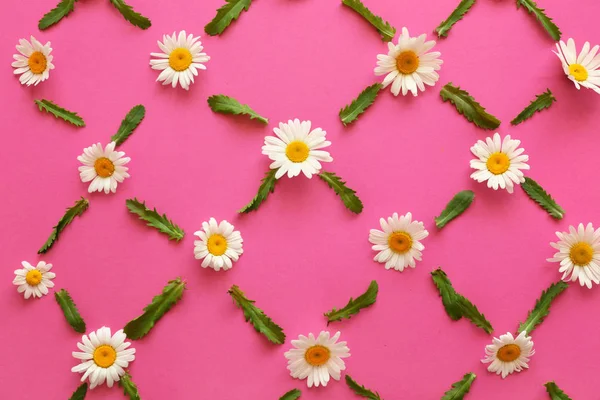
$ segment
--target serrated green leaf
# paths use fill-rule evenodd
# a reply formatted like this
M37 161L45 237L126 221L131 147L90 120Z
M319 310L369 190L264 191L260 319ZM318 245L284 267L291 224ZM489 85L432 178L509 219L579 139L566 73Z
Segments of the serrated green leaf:
M163 233L167 234L170 240L180 241L184 236L184 231L170 220L169 220L165 214L161 215L157 212L155 207L152 211L146 207L145 202L140 202L135 198L126 200L126 206L130 212L139 216L139 219L146 221L148 226L154 227Z
M51 26L56 24L74 10L74 5L77 0L61 0L55 8L51 10L43 16L40 20L37 27L41 30L45 30Z
M238 19L242 12L248 10L253 0L225 0L226 4L219 8L215 17L211 22L206 25L204 29L207 34L212 36L219 35L224 32L226 28L230 25L232 21Z
M547 393L548 393L551 400L573 400L557 386L555 382L551 381L552 382L548 382L544 385L546 388Z
M349 105L340 110L339 115L340 119L345 126L357 120L359 115L363 113L368 108L373 104L378 94L383 87L381 83L377 83L368 87L361 92L357 98L352 101Z
M124 395L128 396L130 400L141 400L137 387L133 381L132 382L131 376L128 371L120 378L119 385L124 391Z
M537 5L533 0L516 0L517 8L523 6L529 13L534 15L544 28L555 41L559 41L561 37L561 32L559 28L553 23L551 18L550 18L545 14L544 9L540 9Z
M182 297L187 284L179 277L174 280L169 281L167 285L163 288L162 293L154 297L149 305L144 308L144 313L126 324L124 328L124 332L130 340L134 340L139 339L148 334L157 321L161 319Z
M463 317L469 320L476 326L482 329L487 333L490 334L493 332L493 328L491 324L485 317L477 308L477 307L466 298L458 293L458 306Z
M88 385L87 383L82 383L71 396L68 400L84 400L87 393Z
M285 393L279 400L296 400L300 398L301 396L301 391L297 389L293 389Z
M354 190L346 186L346 182L344 181L334 173L322 171L318 174L320 179L327 183L328 185L342 200L347 209L356 214L360 214L363 209L363 203L356 195Z
M273 169L268 171L265 177L263 178L259 187L257 195L244 207L237 213L248 213L257 210L261 204L265 201L269 194L274 192L277 180L275 177L277 170Z
M111 141L115 142L117 146L121 145L134 131L139 125L145 116L145 107L142 105L136 105L131 109L122 121L120 126L116 134L111 137Z
M561 281L556 283L551 284L549 288L542 292L542 294L535 304L534 308L529 313L525 322L519 324L518 333L526 331L527 336L530 336L536 327L543 322L545 318L549 313L549 309L554 299L566 289L568 288L568 284Z
M339 321L343 319L350 319L352 315L359 313L361 309L368 307L376 302L378 291L378 284L374 279L370 284L366 292L355 299L350 298L350 299L346 306L338 310L334 308L328 312L324 314L328 320L328 324L335 321Z
M455 87L451 82L442 87L440 94L443 100L444 101L450 101L456 108L459 113L463 115L466 119L482 129L492 130L498 128L500 125L500 121L492 115L486 112L484 108L467 92L459 87Z
M539 95L536 95L536 99L530 102L530 104L516 117L511 122L512 125L517 125L530 118L534 115L535 112L539 112L547 108L549 108L556 99L551 92L549 88L547 91Z
M385 21L380 17L375 15L359 0L342 0L342 3L350 8L360 15L368 22L379 31L383 41L387 42L391 41L394 37L396 32L396 28L392 27L389 22Z
M34 100L38 107L40 111L44 110L49 113L53 115L57 118L60 118L78 127L82 127L85 126L85 122L77 113L69 111L63 108L48 100L43 99L41 100Z
M123 0L110 0L111 2L128 22L135 26L145 30L151 26L151 21L146 17L134 11L132 7L124 2Z
M246 322L250 321L257 332L261 333L271 342L275 344L284 344L286 336L281 327L276 324L260 309L254 305L255 301L247 298L237 285L233 285L228 292L233 299L236 305L243 310L244 317Z
M250 117L250 119L256 119L267 125L268 123L268 119L260 115L247 105L246 104L242 104L234 98L223 95L213 95L208 98L208 103L212 111L225 114L246 115Z
M470 206L474 199L474 192L470 190L463 190L455 195L451 201L447 205L440 215L440 216L434 218L437 228L442 229L446 224L460 215Z
M349 388L354 391L355 394L362 397L367 398L371 400L382 400L379 394L368 389L364 386L361 386L348 375L346 375L345 378L346 383Z
M468 372L470 373L465 374L463 378L459 381L452 384L452 388L444 394L441 400L463 400L465 396L469 391L474 380L475 380L476 376L474 373Z
M462 0L454 11L450 15L445 21L441 22L439 26L435 30L439 37L447 37L448 32L452 27L455 24L464 17L464 16L471 8L475 4L475 0Z
M65 214L63 216L59 221L57 225L53 227L53 231L47 240L42 247L38 250L38 254L46 253L53 245L59 238L60 233L64 230L67 225L71 223L76 216L81 216L83 212L87 210L89 206L88 200L82 197L80 200L76 201L74 206L67 209Z
M77 332L82 333L86 333L86 325L68 291L64 289L62 289L54 293L56 302L57 302L62 310L66 320L73 329Z
M563 218L565 213L565 210L557 204L553 198L536 182L532 178L525 177L525 181L521 185L522 188L528 196L544 209L552 217L559 220Z

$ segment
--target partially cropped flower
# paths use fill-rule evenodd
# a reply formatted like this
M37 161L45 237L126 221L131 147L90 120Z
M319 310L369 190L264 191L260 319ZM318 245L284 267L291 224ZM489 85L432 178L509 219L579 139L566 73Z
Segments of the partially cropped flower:
M562 40L556 44L557 51L553 52L558 56L562 64L563 70L569 80L571 80L578 90L582 86L586 88L591 89L600 95L600 54L597 53L600 47L597 45L590 49L590 43L586 41L578 55L574 40L569 38L566 45Z
M218 223L215 218L210 218L210 221L202 223L202 230L193 233L201 239L194 242L195 246L194 251L195 258L203 260L201 266L204 268L209 267L218 272L220 269L227 270L233 267L233 262L237 261L243 252L243 240L239 231L234 231L234 226L225 220Z
M19 79L21 83L28 86L33 85L37 85L41 82L49 78L49 71L54 68L52 61L54 57L50 54L52 50L50 41L43 45L31 35L30 40L20 39L16 48L20 54L16 54L13 56L15 60L12 65L15 69L13 74L20 75Z
M514 372L520 372L525 368L529 368L528 363L531 357L535 352L533 348L534 343L524 330L515 338L510 332L493 339L493 343L485 348L486 357L482 360L482 363L489 363L488 370L502 376L503 379L508 375Z
M53 272L49 272L53 265L42 261L38 262L37 266L33 267L30 263L23 261L22 264L23 268L14 271L15 275L13 282L14 285L18 285L17 291L24 294L25 300L33 296L33 298L40 298L44 295L48 294L48 288L54 287L54 283L52 281L56 276Z
M123 182L125 178L129 178L128 169L125 165L130 161L130 157L124 157L126 153L119 151L115 151L116 142L111 142L103 149L101 144L98 143L84 149L84 153L76 158L84 165L79 167L81 182L91 182L88 188L89 193L103 191L108 194L110 192L116 193L117 184Z

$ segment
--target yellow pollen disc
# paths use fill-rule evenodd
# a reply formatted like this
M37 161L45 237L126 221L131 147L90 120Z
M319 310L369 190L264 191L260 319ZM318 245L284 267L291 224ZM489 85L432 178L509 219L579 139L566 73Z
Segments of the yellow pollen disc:
M305 353L305 361L312 366L321 366L327 363L330 358L330 350L323 346L319 345L315 345L307 349Z
M486 163L487 168L491 173L495 175L499 175L505 173L509 169L510 165L510 161L508 157L505 153L499 152L491 154Z
M25 278L27 283L31 286L37 286L42 280L42 275L40 271L35 269L28 271Z
M219 256L223 255L226 251L228 246L227 245L227 240L223 235L219 234L212 234L208 239L207 244L208 252L215 256Z
M117 358L117 354L114 348L109 345L101 345L94 350L93 356L93 360L97 366L103 368L107 368L113 365Z
M515 344L509 344L500 348L497 352L497 358L504 362L511 362L517 360L521 353L521 350L519 346Z
M396 65L399 72L403 74L410 74L414 72L418 69L420 63L419 58L414 51L408 50L409 51L404 51L399 54L396 58Z
M188 49L184 48L176 48L170 53L169 58L169 64L172 69L176 71L183 71L187 69L192 63L193 58L191 53Z
M391 250L395 252L400 254L408 252L412 247L413 241L411 235L406 232L402 232L393 232L388 238L388 244Z
M579 242L572 246L570 250L569 256L572 262L576 265L582 267L586 266L592 261L594 252L590 244L583 242Z
M587 80L588 76L588 72L586 68L583 66L579 64L572 64L570 65L569 66L569 74L577 81L583 81Z
M291 162L298 163L304 162L308 158L310 150L307 144L302 141L296 140L298 141L293 141L288 144L286 148L286 155Z
M99 177L106 178L112 176L115 170L114 164L106 157L102 157L97 159L94 164L95 171Z
M42 52L36 51L31 54L28 59L28 65L31 72L35 74L42 74L46 69L47 65L47 61L46 56Z

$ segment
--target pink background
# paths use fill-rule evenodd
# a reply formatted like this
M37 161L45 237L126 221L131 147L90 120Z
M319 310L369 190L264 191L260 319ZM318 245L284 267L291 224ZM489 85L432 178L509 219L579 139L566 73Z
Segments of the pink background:
M580 222L599 224L598 162L600 97L589 90L577 91L564 76L550 39L533 18L510 1L480 1L437 47L444 61L438 85L415 98L394 98L387 90L357 123L345 129L337 118L338 110L374 81L375 56L388 48L371 27L337 1L297 0L256 1L221 37L205 37L203 29L224 1L130 0L135 9L151 18L153 26L145 32L128 24L107 1L81 0L68 18L41 34L36 27L38 21L58 0L7 1L0 16L2 146L0 282L1 316L0 397L7 399L67 399L79 383L79 375L70 372L79 335L68 326L52 296L26 302L11 283L21 260L53 262L56 287L70 290L90 331L106 325L116 330L138 314L168 280L183 275L189 285L183 299L145 338L134 343L139 353L130 370L143 399L275 399L294 387L302 389L304 400L354 398L343 381L308 390L305 382L290 378L283 355L294 337L327 328L322 313L363 292L372 278L381 285L377 304L349 321L331 324L330 331L340 330L351 350L346 372L387 399L437 399L467 371L478 375L468 399L547 399L542 384L553 379L576 400L597 400L600 288L589 290L573 284L556 302L548 319L534 333L536 353L528 371L501 379L479 362L491 337L466 321L452 322L445 313L429 273L442 265L458 290L472 300L492 322L496 336L516 329L545 287L560 278L556 265L546 262L555 231ZM439 88L448 81L461 85L503 122L498 131L520 139L530 157L531 175L551 193L568 212L562 221L554 221L517 189L514 195L493 191L469 179L470 145L492 133L476 128L439 99ZM235 212L253 197L269 162L260 152L263 139L278 122L299 117L327 130L335 162L325 167L345 178L365 202L364 212L358 217L345 210L339 199L318 179L284 179L258 212L239 217ZM90 144L108 141L129 109L140 102L147 107L147 118L122 148L131 158L130 176L114 195L87 194L87 185L80 182L76 157ZM423 260L414 271L387 271L374 261L367 235L381 217L410 211L430 229ZM154 83L158 73L148 67L149 53L157 50L156 39L181 28L201 36L211 60L189 92ZM231 221L244 237L245 253L230 272L205 271L193 257L193 234L210 216ZM369 0L368 5L399 29L405 24L413 34L430 33L452 10L458 1ZM9 64L18 39L31 35L53 44L56 68L48 81L34 88L21 87ZM585 40L600 44L597 20L600 4L592 0L540 0L567 37L574 37L579 49ZM289 339L284 346L271 345L248 324L225 291L235 283L285 329ZM187 232L182 243L171 242L126 211L125 199L136 196L166 213ZM269 125L211 113L205 98L220 93L233 96L272 119ZM47 255L35 255L66 208L82 195L90 199L90 209L68 228ZM477 200L464 215L438 233L432 220L457 191L474 189ZM45 97L82 114L88 126L79 130L38 111L32 100ZM551 87L559 102L527 122L514 128L508 122L537 94ZM88 394L88 399L122 399L121 389L101 387Z

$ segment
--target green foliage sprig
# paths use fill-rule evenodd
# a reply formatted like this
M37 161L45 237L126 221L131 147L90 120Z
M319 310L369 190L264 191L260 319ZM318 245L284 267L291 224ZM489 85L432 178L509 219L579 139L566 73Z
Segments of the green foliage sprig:
M246 115L250 117L250 119L256 119L264 124L268 124L268 119L262 116L256 112L246 104L242 104L237 100L231 97L223 95L213 95L208 98L208 103L213 112L225 114Z
M356 195L356 191L346 186L346 182L334 173L322 171L317 176L326 183L342 200L347 209L356 214L360 214L363 209L363 203Z
M165 214L161 215L157 212L155 207L152 211L146 207L145 202L140 202L135 198L126 200L126 206L130 212L139 216L139 219L146 221L148 226L154 227L164 234L168 235L169 239L179 241L184 238L184 231L170 220L169 220Z
M443 101L449 101L455 106L457 111L466 118L466 119L482 129L493 130L499 127L501 122L494 116L486 112L484 107L483 107L466 91L461 89L450 82L441 88L440 94Z
M381 36L383 41L387 42L391 41L394 37L396 32L396 28L392 27L389 22L385 21L380 17L375 15L359 0L342 0L342 4L350 8L360 15L368 22L374 27L376 28Z
M86 333L86 325L79 312L69 292L64 289L59 290L54 293L56 302L57 302L63 312L65 318L69 324L76 332L81 333Z
M535 100L531 101L529 105L511 121L511 125L517 125L532 117L536 112L540 112L545 109L549 108L556 99L551 92L549 88L547 91L541 94L537 95Z
M118 130L116 134L111 137L111 141L115 142L117 147L127 140L145 117L145 107L142 105L136 105L131 109L122 121Z
M468 372L470 373L465 374L463 378L459 381L453 383L451 389L445 393L441 400L463 400L466 395L469 391L474 380L475 380L476 376L474 373Z
M59 118L76 126L81 127L85 126L84 120L76 113L65 109L48 100L42 99L40 100L34 100L38 107L40 111L45 111L53 115L57 118Z
M448 33L453 26L455 24L464 17L464 16L471 8L475 4L475 0L462 0L456 8L450 15L447 19L440 23L440 24L435 30L439 37L447 37Z
M550 306L557 296L563 292L564 290L568 288L568 284L561 281L552 284L549 288L542 292L542 294L535 304L534 308L529 313L525 322L521 323L518 328L518 333L525 331L528 336L531 336L531 334L537 326L542 323L549 313Z
M560 30L552 20L545 14L545 10L538 7L536 3L532 0L516 0L517 8L524 7L530 14L534 15L548 33L555 41L559 41L562 34Z
M345 126L357 120L359 115L360 115L373 104L383 85L379 83L377 83L368 87L361 92L357 98L353 100L350 104L340 110L339 115L341 121Z
M566 211L560 206L555 201L539 184L529 177L525 177L525 182L521 183L521 187L529 197L533 200L552 217L559 220L563 218Z
M377 283L374 279L370 284L366 292L355 299L351 298L350 299L346 306L338 310L334 308L323 315L327 316L328 324L335 321L340 321L343 319L349 319L354 315L359 313L362 309L370 306L375 303L379 288Z
M127 4L124 0L109 0L121 14L125 19L133 25L142 29L148 29L151 25L151 21L146 17L139 13L135 12L131 6Z
M80 200L76 201L74 206L67 209L65 214L63 216L59 221L57 225L53 227L53 231L47 240L42 247L38 250L38 254L46 253L54 244L58 239L61 232L73 221L76 216L80 216L88 209L89 205L88 200L82 197Z
M234 20L238 19L242 12L248 10L253 0L225 0L225 5L218 9L216 15L212 21L206 25L204 29L207 34L213 36L222 34L225 30Z
M469 190L463 190L455 195L451 201L447 205L440 215L440 216L434 218L437 228L441 229L442 228L451 221L466 211L467 208L471 205L473 201L475 196L473 191Z

